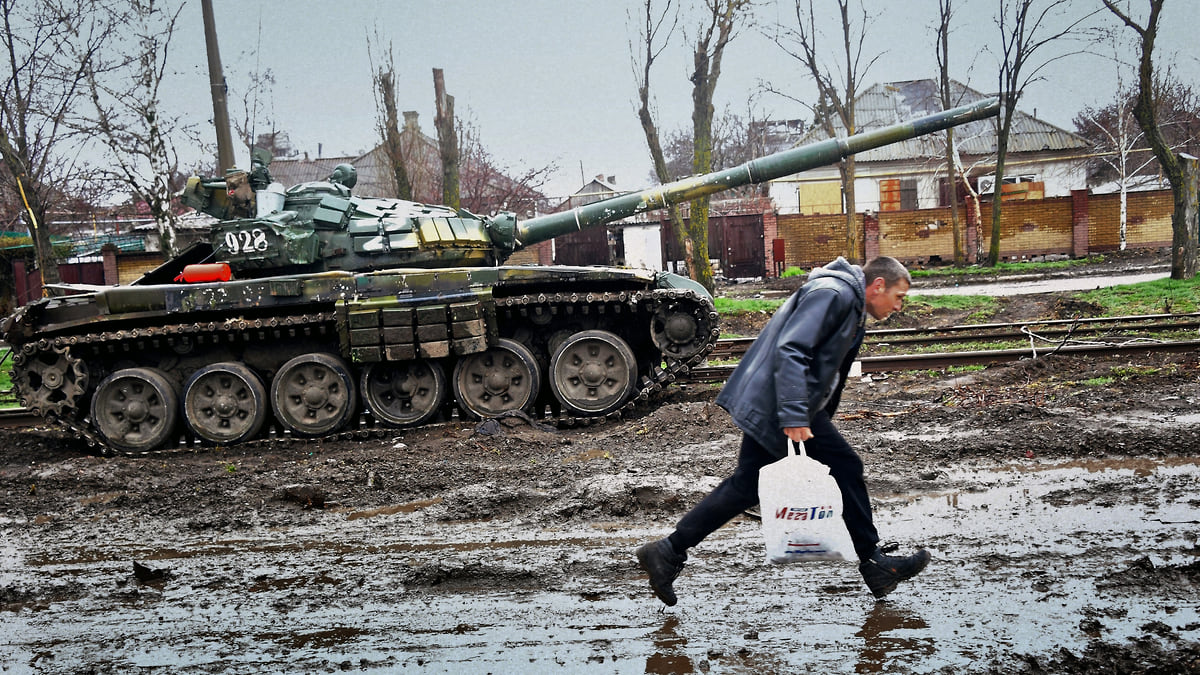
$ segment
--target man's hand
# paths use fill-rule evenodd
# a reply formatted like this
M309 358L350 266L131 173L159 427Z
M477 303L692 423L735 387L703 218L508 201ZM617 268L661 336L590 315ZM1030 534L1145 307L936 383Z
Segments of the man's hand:
M789 427L783 429L784 434L791 440L795 442L801 442L806 441L812 438L813 434L810 427Z

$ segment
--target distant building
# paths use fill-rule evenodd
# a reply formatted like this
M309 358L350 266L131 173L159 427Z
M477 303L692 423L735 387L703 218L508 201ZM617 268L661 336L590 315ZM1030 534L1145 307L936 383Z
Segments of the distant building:
M500 210L512 210L522 217L531 212L546 210L545 196L536 190L505 174L490 164L484 152L476 146L460 147L460 198L462 208L485 215ZM352 193L359 196L395 198L398 192L386 152L381 144L366 153L355 156L287 158L273 161L270 167L272 178L288 187L305 182L325 180L338 164L347 163L355 167L358 179ZM441 158L437 140L421 131L416 111L405 111L400 145L405 156L405 167L413 201L429 204L443 204Z
M855 211L896 211L949 205L953 193L947 184L944 133L926 135L856 154ZM1005 199L1033 199L1069 195L1071 190L1087 188L1086 155L1092 150L1084 138L1017 110L1009 140L1004 180ZM930 79L872 85L856 98L856 118L860 133L921 117L942 110L937 83ZM781 213L819 214L844 213L842 185L836 164L771 181L770 193ZM996 128L994 119L972 122L955 128L955 141L971 186L985 199L990 198L995 179ZM963 105L987 98L986 94L952 81L955 105ZM813 127L795 145L818 142L830 136L820 127ZM845 130L835 121L838 136L846 135Z
M271 177L287 187L301 183L326 180L338 164L347 163L355 167L358 181L353 189L354 194L369 197L395 197L397 189L388 167L389 163L384 148L380 145L363 154L354 156L317 157L312 159L306 152L302 157L274 160L270 166ZM441 203L441 163L436 140L421 131L416 111L405 111L404 125L401 131L401 144L406 156L405 166L413 192L414 202Z

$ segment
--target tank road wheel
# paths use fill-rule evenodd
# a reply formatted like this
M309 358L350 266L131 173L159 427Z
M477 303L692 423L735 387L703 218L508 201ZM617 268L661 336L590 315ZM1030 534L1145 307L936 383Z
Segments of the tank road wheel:
M40 414L52 413L59 415L74 407L88 386L89 377L86 365L82 360L71 356L67 347L56 347L50 350L27 355L18 350L14 350L13 382L16 387L17 395L23 405Z
M615 411L627 401L635 386L638 361L624 339L610 332L601 330L586 330L574 334L561 344L552 357L549 371L551 388L564 407L580 415L599 416Z
M458 404L465 414L473 418L491 417L507 411L527 408L536 400L540 386L540 376L536 359L530 350L521 343L510 339L500 339L497 345L484 352L465 356L456 363L453 375L453 389Z
M444 401L446 392L446 382L443 370L439 364L424 360L395 362L380 362L369 365L363 373L360 384L365 404L373 416L389 426L409 426L423 423L433 416Z
M262 427L267 415L267 394L265 386L257 374L245 365L234 362L221 362L198 369L185 383L182 396L184 416L189 428L200 438L213 444L234 444L254 437Z
M271 387L271 404L275 415L286 428L301 436L315 437L337 431L349 422L355 409L356 391L350 370L340 358L331 354L316 352L295 357L284 364L275 375Z
M174 387L164 374L153 368L127 368L115 372L100 383L92 397L91 416L94 426L107 443L113 447L126 452L141 452L156 449L170 439L175 428L179 412L179 400Z

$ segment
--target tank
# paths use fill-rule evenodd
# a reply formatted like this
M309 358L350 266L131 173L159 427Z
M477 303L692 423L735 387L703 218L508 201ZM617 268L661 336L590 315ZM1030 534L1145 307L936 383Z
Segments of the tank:
M882 129L787 150L729 169L607 199L567 211L520 221L510 212L486 217L441 206L354 196L354 168L340 165L327 180L284 188L270 179L268 155L255 153L250 171L231 171L219 179L190 178L183 201L219 219L209 237L130 285L82 289L27 304L0 323L0 332L12 349L14 390L25 408L106 448L134 454L180 443L231 445L280 434L314 439L366 426L409 427L452 417L485 418L521 411L565 425L614 416L651 397L707 355L719 335L713 300L701 285L673 273L625 268L504 265L513 251L557 236L746 184L758 183L838 161L851 154L997 114L994 99Z

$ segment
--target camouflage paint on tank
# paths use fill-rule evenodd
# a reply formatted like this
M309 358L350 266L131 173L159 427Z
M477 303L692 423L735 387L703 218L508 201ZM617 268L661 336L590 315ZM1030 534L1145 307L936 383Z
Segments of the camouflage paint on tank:
M42 298L0 322L0 334L13 348L13 383L21 404L96 443L135 454L153 450L181 436L215 444L253 440L272 418L282 431L312 438L336 432L365 410L381 424L405 426L451 414L486 416L524 408L568 423L620 414L654 395L704 359L720 334L713 298L695 281L667 272L602 267L500 266L513 250L571 231L839 160L847 154L994 113L997 107L992 101L873 132L786 151L736 167L521 222L510 212L484 217L441 206L352 195L356 172L345 164L327 179L284 189L270 180L268 155L256 151L250 172L230 171L221 179L189 179L183 201L219 219L208 241L188 249L127 287L72 289L80 294ZM237 400L211 387L218 377L248 394ZM203 274L191 264L217 268L218 275Z

